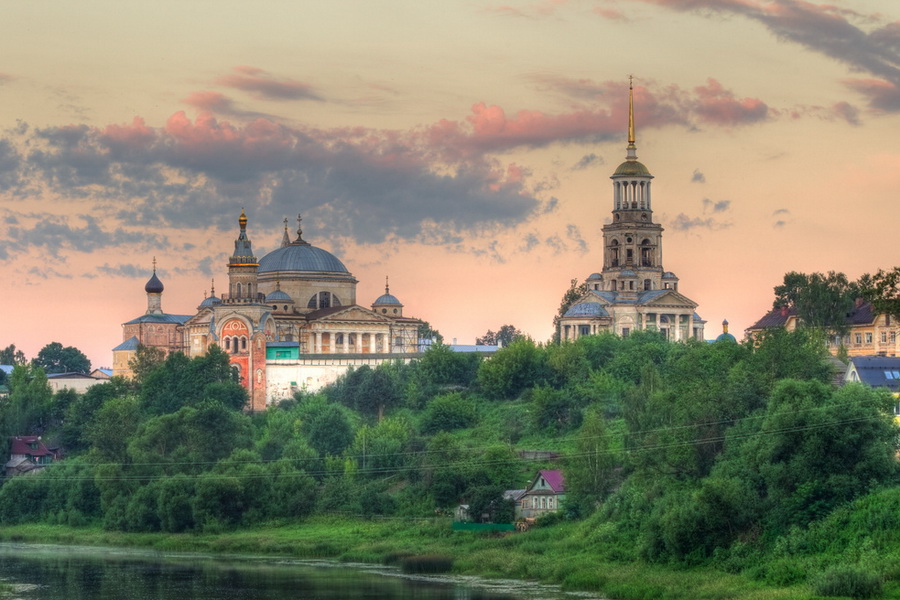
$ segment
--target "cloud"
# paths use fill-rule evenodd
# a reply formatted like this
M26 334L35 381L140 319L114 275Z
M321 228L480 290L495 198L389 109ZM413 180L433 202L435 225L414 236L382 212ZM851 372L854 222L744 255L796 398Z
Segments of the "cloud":
M704 174L698 169L695 169L693 173L691 178L691 182L700 183L706 183L706 179Z
M703 198L703 212L711 211L713 213L719 213L727 211L730 207L731 201L725 200L715 202L707 198Z
M536 233L532 232L527 234L520 247L519 250L523 252L529 252L535 248L541 243Z
M14 80L14 77L8 74L0 72L0 85L11 81Z
M856 126L860 125L859 114L859 109L852 105L846 102L840 102L835 104L832 108L833 113L850 124Z
M584 240L578 227L572 223L567 226L567 238L575 243L575 251L580 254L586 254L589 250L588 243Z
M147 265L125 264L112 266L107 263L97 267L97 271L104 276L122 277L131 278L140 278L149 279L151 271L149 270ZM90 275L84 274L85 277L97 275Z
M89 215L80 215L80 220L84 222L83 226L72 225L67 218L48 214L30 225L16 224L8 226L5 233L5 250L0 249L0 253L8 255L26 252L32 248L40 249L45 256L60 259L62 250L89 253L103 249L131 247L147 251L151 249L165 247L168 242L166 236L134 231L123 228L107 229L102 228L94 217Z
M785 227L791 220L791 212L789 209L784 208L773 211L772 216L777 218L773 222L773 228L779 229Z
M605 162L603 158L594 153L589 154L585 155L572 167L572 170L583 170L590 167L603 165Z
M780 0L775 2L767 0L636 0L681 11L698 11L705 15L736 14L759 22L780 40L792 42L841 62L852 70L872 74L875 80L849 81L848 85L869 98L871 108L887 112L900 112L900 23L879 24L884 20L877 14L866 15L830 4L817 4L804 0Z
M768 114L768 106L759 99L752 98L736 99L731 91L725 89L716 79L709 78L706 86L699 86L694 89L697 98L694 104L694 110L701 120L716 124L729 126L753 123L767 119Z
M234 73L219 77L214 81L219 85L248 92L260 99L282 101L309 100L322 101L323 99L313 88L310 84L288 79L276 79L262 69L249 66L238 66L233 69Z

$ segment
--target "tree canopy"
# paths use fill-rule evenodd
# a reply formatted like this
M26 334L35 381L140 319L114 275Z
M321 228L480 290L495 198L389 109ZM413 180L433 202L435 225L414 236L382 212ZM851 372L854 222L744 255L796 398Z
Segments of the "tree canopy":
M496 332L489 330L481 337L476 338L475 345L492 345L507 346L514 341L524 336L521 330L512 325L507 324L500 327Z
M900 320L900 267L894 267L889 270L879 270L875 275L865 276L860 279L860 284L862 295L873 304L875 311L881 314L888 314Z
M51 342L42 348L32 362L37 366L43 368L47 374L64 373L89 373L91 369L91 363L84 353L72 346L63 347L60 342Z
M853 307L855 299L859 296L859 286L854 282L849 281L845 274L833 271L826 274L818 273L806 274L792 271L785 274L782 284L774 288L775 295L774 308L793 307L804 326L822 329L844 335L848 328L846 316Z

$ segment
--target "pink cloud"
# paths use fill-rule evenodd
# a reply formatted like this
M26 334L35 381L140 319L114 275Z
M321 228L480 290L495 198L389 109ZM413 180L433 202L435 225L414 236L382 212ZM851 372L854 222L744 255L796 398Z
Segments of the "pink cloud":
M716 79L708 78L706 86L699 86L694 88L697 99L694 109L698 116L703 120L717 124L729 126L747 124L765 120L768 115L768 106L760 100L755 98L736 99L731 91L725 89Z
M251 93L258 97L271 100L322 100L309 84L287 79L277 80L261 69L247 66L240 66L233 69L235 73L219 77L215 80L217 84Z
M156 139L156 131L152 128L147 126L143 118L136 116L130 125L121 125L111 124L106 126L100 133L100 140L113 149L138 148L142 148L149 147Z
M601 17L605 19L616 21L625 21L627 20L624 14L620 10L609 8L595 7L593 10L594 13Z
M879 111L888 112L893 112L900 111L900 87L895 83L880 79L871 78L869 79L854 79L845 81L846 85L867 97L871 107Z
M187 104L205 111L228 113L233 112L233 101L222 93L211 91L197 91L189 94L183 101Z
M843 101L835 104L832 108L832 112L837 116L852 125L860 125L859 116L859 109L845 101Z

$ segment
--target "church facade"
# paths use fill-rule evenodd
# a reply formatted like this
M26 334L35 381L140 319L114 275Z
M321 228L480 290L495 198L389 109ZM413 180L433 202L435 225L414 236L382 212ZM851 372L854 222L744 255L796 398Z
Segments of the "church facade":
M418 328L422 321L403 315L403 305L385 286L385 292L368 307L357 305L356 279L336 256L303 240L298 218L297 238L291 241L286 223L281 247L257 259L247 232L248 217L242 212L238 222L239 232L228 265L228 292L217 298L214 287L192 315L175 315L162 312L163 286L155 271L145 287L148 298L147 313L123 324L123 343L113 349L114 375L132 376L128 364L142 345L199 357L215 343L227 353L249 395L251 410L261 410L273 402L290 397L299 389L315 390L333 381L352 366L375 365L388 360L409 359L419 354Z
M663 227L653 221L652 176L646 166L637 160L632 89L629 90L629 106L628 143L625 160L611 176L613 183L613 206L611 222L603 226L603 264L601 270L590 275L586 280L587 292L575 302L558 321L560 339L572 341L582 336L608 332L623 336L637 330L658 330L669 340L703 339L705 322L696 312L698 304L681 293L677 276L663 267L662 237Z

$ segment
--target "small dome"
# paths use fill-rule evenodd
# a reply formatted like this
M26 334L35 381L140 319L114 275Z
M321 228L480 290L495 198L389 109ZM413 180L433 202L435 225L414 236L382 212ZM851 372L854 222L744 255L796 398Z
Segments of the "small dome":
M147 282L145 286L145 292L149 294L160 294L164 291L164 287L162 283L156 274L155 269L151 277Z
M601 304L597 302L584 302L573 305L569 308L564 315L564 317L577 317L581 316L602 317L609 316L607 311L603 308Z
M200 308L210 308L219 304L221 304L222 300L214 295L211 295L203 300L200 305Z
M637 160L628 160L619 165L612 177L640 176L641 177L652 177L647 167Z
M724 332L717 337L715 341L717 342L724 341L728 341L732 342L737 343L736 339L731 333Z
M276 290L268 294L265 298L265 302L270 304L275 303L293 303L293 299L286 293L280 289L276 289Z
M602 280L603 278L601 274L595 272L590 275L587 279L587 281L589 281Z
M629 269L625 269L619 273L619 277L622 278L637 278L638 276L633 270Z
M295 242L290 245L280 248L260 258L258 270L259 274L282 271L319 272L327 272L350 273L340 260L327 251L308 244Z
M388 293L381 296L374 301L372 306L384 306L389 305L398 306L402 306L402 305L398 298Z
M662 279L676 280L679 278L672 272L663 272Z

